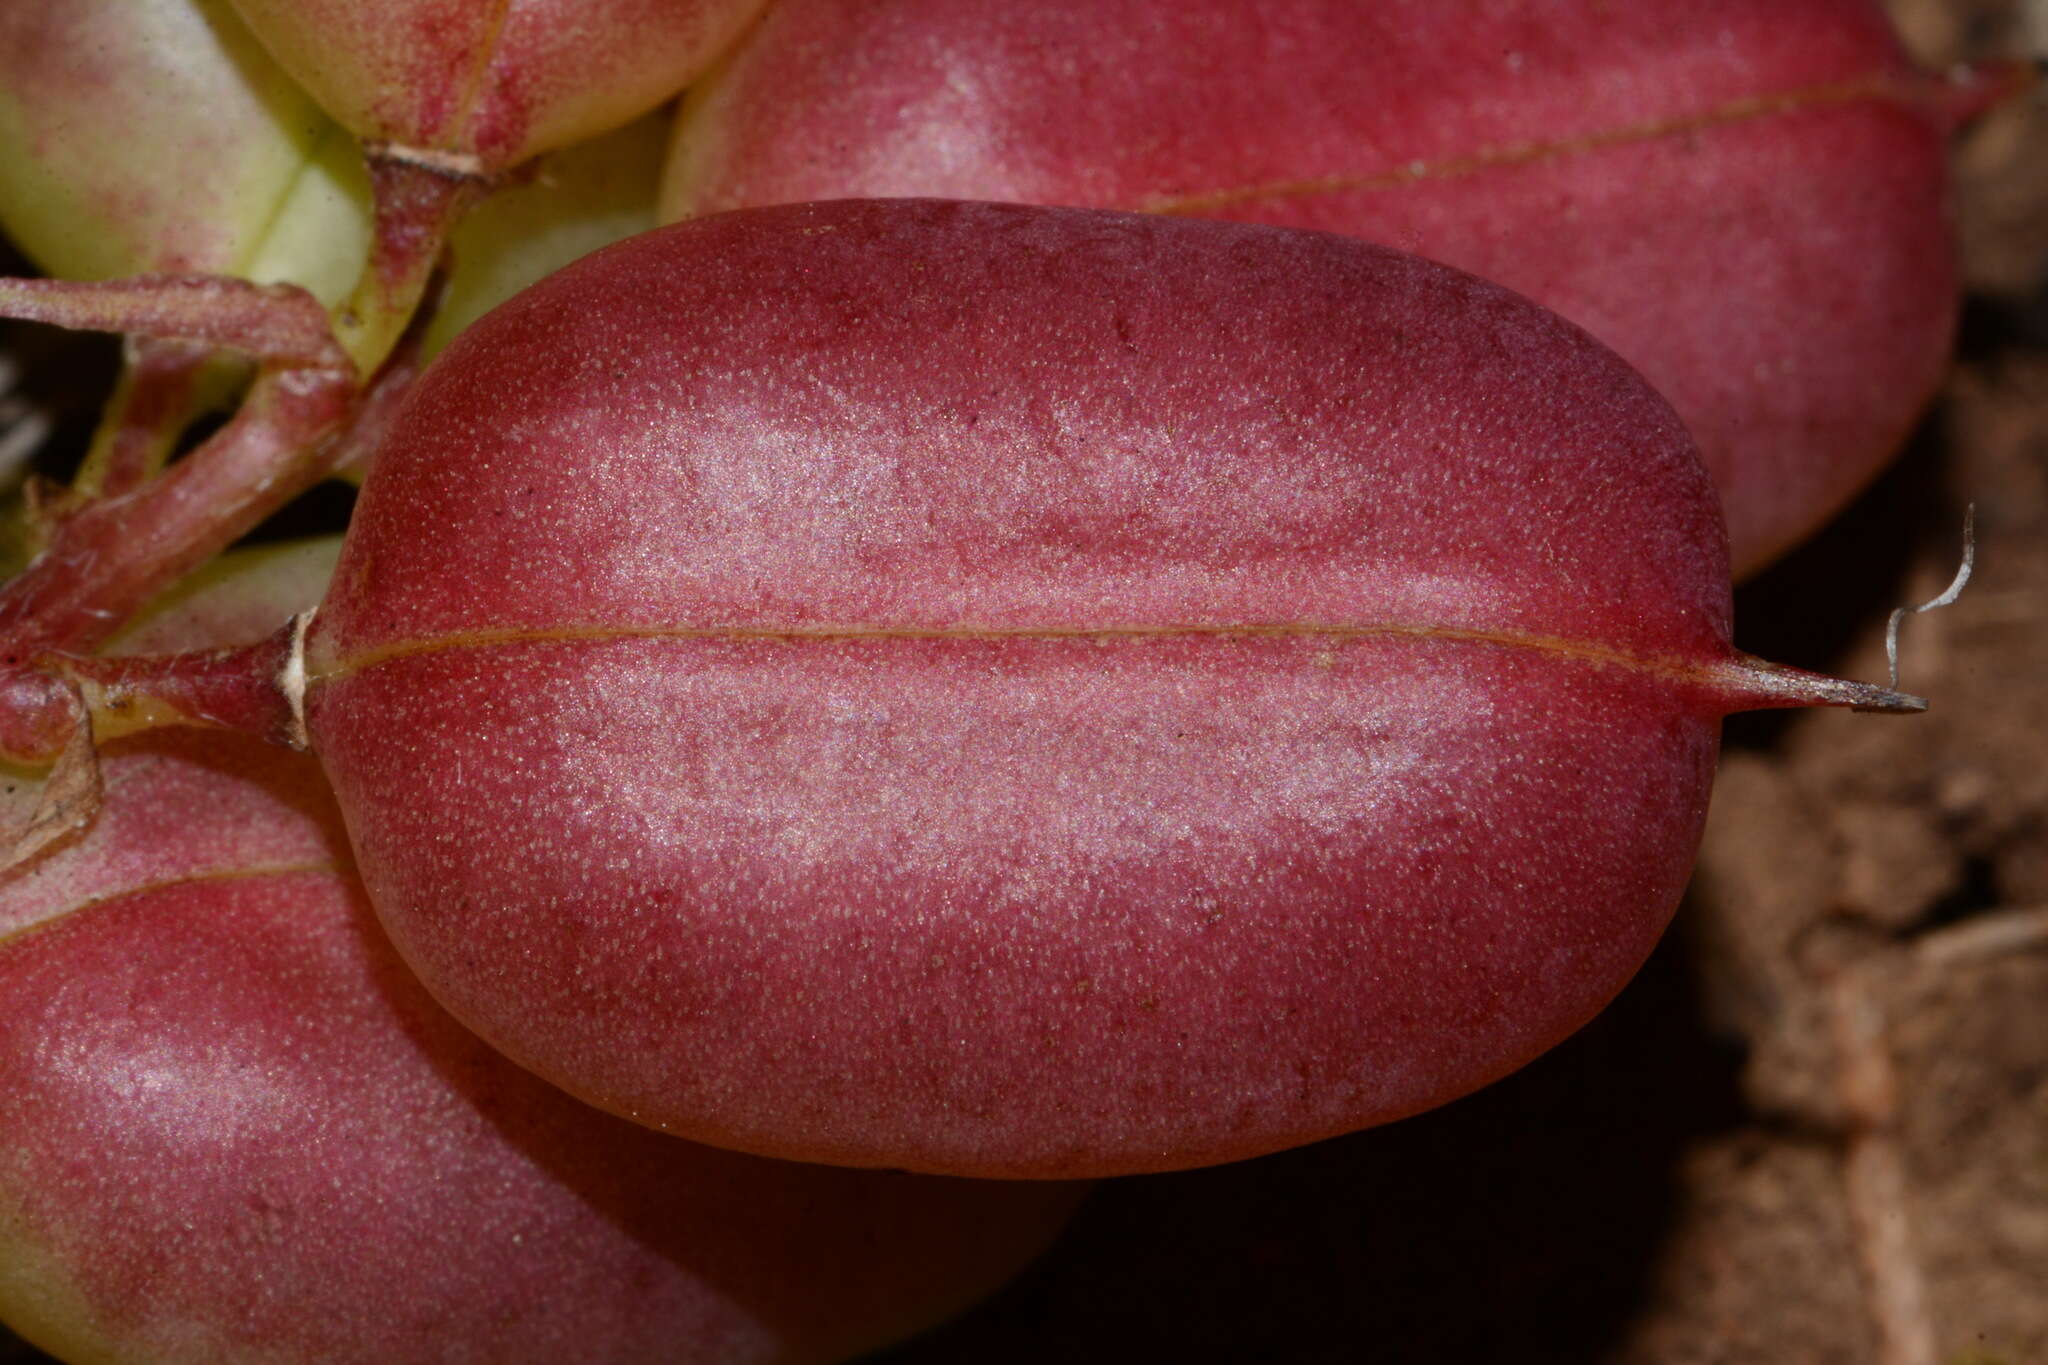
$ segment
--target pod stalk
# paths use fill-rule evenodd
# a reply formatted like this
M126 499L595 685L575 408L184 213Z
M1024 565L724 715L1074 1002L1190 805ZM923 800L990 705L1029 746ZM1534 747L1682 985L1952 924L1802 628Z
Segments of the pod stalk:
M48 654L37 661L44 669L75 687L90 719L94 742L102 743L139 731L173 724L234 730L293 747L304 747L299 697L303 690L301 655L304 628L312 613L305 613L260 642L242 647L162 655L95 657Z
M497 183L461 162L427 158L412 150L375 142L364 149L372 180L375 226L370 257L355 288L337 312L334 333L361 375L375 375L415 317L454 224Z

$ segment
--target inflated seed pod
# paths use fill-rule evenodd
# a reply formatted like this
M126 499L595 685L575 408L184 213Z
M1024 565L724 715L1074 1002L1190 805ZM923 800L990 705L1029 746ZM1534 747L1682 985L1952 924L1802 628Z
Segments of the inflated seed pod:
M379 451L326 601L296 635L238 661L198 660L185 706L221 718L279 678L335 788L366 885L402 954L444 1005L512 1057L579 1096L641 1122L759 1154L968 1174L1060 1176L1164 1169L1239 1158L1394 1118L1457 1096L1521 1064L1585 1021L1631 976L1667 921L1692 863L1723 714L1750 706L1916 703L1756 662L1729 647L1726 549L1713 490L1671 409L1608 349L1520 296L1457 271L1341 236L1159 216L924 201L844 202L722 214L628 240L557 273L468 329L417 384ZM187 664L88 677L101 713Z
M444 154L488 173L620 125L662 103L701 71L761 8L764 0L514 0L494 5L447 0L232 0L238 10L278 60L344 125L367 141L392 144L412 154Z
M330 304L344 293L361 267L369 232L368 186L352 142L263 51L224 0L5 0L0 5L0 225L36 263L54 276L94 279L154 272L224 274L301 284Z
M1987 99L1968 72L1948 81L1915 70L1874 0L1658 0L1619 5L1577 0L1312 0L1275 7L1216 0L780 0L717 72L692 90L673 150L664 210L669 219L756 204L870 195L943 195L1215 216L1347 232L1440 259L1516 288L1590 330L1641 369L1687 421L1724 498L1736 571L1747 573L1798 540L1846 502L1897 450L1945 368L1958 297L1947 197L1946 140L1963 112Z
M1051 1239L1080 1191L806 1167L706 1149L595 1112L505 1061L432 1004L376 928L317 764L245 737L160 732L111 745L103 757L107 802L88 834L0 877L0 1215L0 1318L61 1359L131 1365L575 1361L603 1365L787 1365L841 1361L949 1316L1005 1279ZM242 639L261 632L333 556L317 543L224 566L143 621L124 649Z

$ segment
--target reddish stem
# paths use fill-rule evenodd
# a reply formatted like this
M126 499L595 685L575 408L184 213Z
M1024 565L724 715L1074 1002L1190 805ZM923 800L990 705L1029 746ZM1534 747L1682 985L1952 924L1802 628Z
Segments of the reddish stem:
M125 495L100 499L62 522L48 549L24 573L0 589L0 662L17 663L22 652L50 646L87 651L106 641L150 597L208 559L328 470L328 452L323 443L342 423L354 388L339 371L267 371L252 388L243 407L195 458L179 461L150 483Z
M140 485L162 468L177 437L195 413L201 376L214 352L209 346L181 340L132 336L126 341L123 369L118 388L109 403L88 455L71 489L79 500L119 495Z
M414 316L450 231L461 216L493 187L493 181L435 161L413 159L397 148L374 143L365 147L376 213L372 253L363 276L336 318L336 336L363 373L375 372Z
M69 738L61 684L39 672L34 657L51 648L87 651L104 642L153 596L227 546L283 503L328 473L337 444L327 439L341 426L354 392L350 377L340 371L269 370L258 379L242 409L204 448L126 496L102 499L60 523L47 550L22 574L0 589L0 747L22 759L47 758Z
M250 351L268 361L234 418L202 446L141 487L94 502L57 522L44 552L20 575L0 588L0 751L26 762L50 758L65 748L78 716L68 685L42 671L37 659L51 650L91 651L121 628L151 598L245 534L272 512L325 476L354 448L335 438L356 410L383 413L412 370L401 363L392 381L361 392L358 375L375 372L403 335L429 280L449 227L489 184L436 167L371 155L379 225L366 272L333 333L308 295L286 286L263 289L230 279L147 280L92 286L49 281L0 281L0 309L53 322L193 340Z
M305 746L295 696L301 685L301 631L310 614L287 623L264 640L243 647L172 654L105 658L64 655L43 655L41 666L72 681L91 717L97 740L159 725L193 725L230 729L294 747Z
M401 401L422 368L422 345L430 316L423 315L401 340L367 392L362 395L351 418L335 439L331 472L359 482L367 473L373 457L392 423Z
M323 308L306 291L290 284L262 286L227 276L154 274L118 280L89 282L41 279L0 279L0 315L76 329L113 332L238 350L284 367L333 367L342 361Z

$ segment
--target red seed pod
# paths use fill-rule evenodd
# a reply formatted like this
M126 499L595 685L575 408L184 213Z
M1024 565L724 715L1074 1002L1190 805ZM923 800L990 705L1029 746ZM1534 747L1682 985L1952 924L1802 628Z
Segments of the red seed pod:
M473 160L486 173L625 123L673 95L725 47L760 8L764 0L516 0L490 5L454 0L236 0L236 8L273 54L337 119L363 139Z
M1973 94L1913 70L1872 0L1648 0L1640 3L1308 0L1279 7L1188 0L781 0L713 76L693 89L677 132L663 210L668 219L744 206L853 196L934 195L1147 210L1333 229L1421 253L1507 284L1579 323L1633 362L1686 419L1724 498L1736 571L1749 572L1811 531L1894 454L1944 369L1958 296L1946 199L1945 139Z
M1002 1282L1051 1238L1077 1196L1077 1189L938 1180L772 1162L690 1144L591 1110L505 1061L431 1003L377 930L316 765L249 739L176 733L122 741L105 755L107 803L87 835L0 879L0 1247L0 1318L64 1360L196 1365L312 1360L386 1365L457 1360L725 1365L839 1361L947 1317ZM149 622L134 643L171 644L251 614L210 588ZM263 595L319 567L318 549L263 564Z
M1715 497L1675 416L1624 363L1575 328L1493 284L1345 237L1141 215L896 200L776 208L698 220L601 251L515 298L460 337L415 388L379 456L302 659L305 720L338 794L370 893L408 961L447 1007L519 1061L604 1108L705 1141L773 1155L961 1173L1043 1176L1164 1169L1248 1156L1393 1118L1450 1099L1518 1066L1587 1020L1635 970L1668 919L1694 855L1722 713L1748 706L1909 702L1749 661L1728 646L1729 584Z

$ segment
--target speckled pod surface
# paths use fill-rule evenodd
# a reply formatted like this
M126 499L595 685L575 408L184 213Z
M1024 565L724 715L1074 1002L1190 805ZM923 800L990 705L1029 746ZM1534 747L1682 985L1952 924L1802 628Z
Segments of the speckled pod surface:
M682 1142L591 1109L509 1063L434 1005L377 929L317 764L248 738L177 730L120 741L103 755L106 802L90 832L0 876L0 1317L62 1360L120 1365L559 1365L826 1365L899 1338L953 1313L1000 1284L1052 1238L1080 1188L957 1181L779 1163ZM129 642L146 648L247 637L326 559L313 545L155 615ZM0 791L8 808L34 799L16 781Z
M1957 302L1944 144L1956 120L1944 82L1913 70L1873 0L1512 0L1311 0L1274 7L1227 0L780 0L719 72L693 89L673 150L664 211L671 218L747 205L872 195L941 195L1216 216L1346 232L1433 257L1511 286L1587 328L1639 367L1687 421L1725 500L1736 571L1749 572L1802 537L1847 501L1896 451L1944 370Z
M430 990L509 1055L604 1108L702 1140L772 1155L960 1173L1056 1176L1172 1168L1247 1156L1401 1116L1499 1077L1585 1022L1637 968L1677 902L1704 813L1720 714L1750 702L1714 680L1732 658L1725 546L1712 489L1672 411L1621 361L1575 328L1491 283L1339 236L1138 215L899 200L772 209L694 221L607 249L519 296L456 341L416 390L380 455L307 649L307 716L381 916Z

